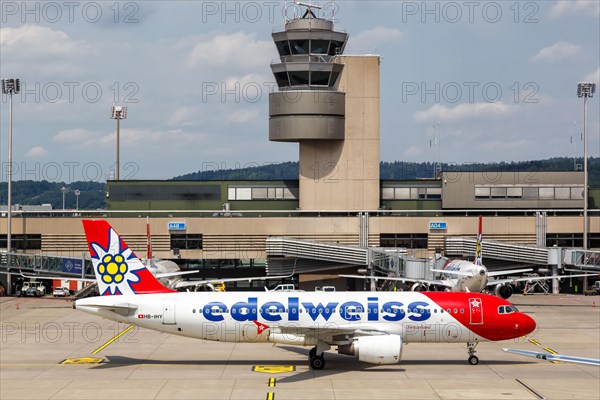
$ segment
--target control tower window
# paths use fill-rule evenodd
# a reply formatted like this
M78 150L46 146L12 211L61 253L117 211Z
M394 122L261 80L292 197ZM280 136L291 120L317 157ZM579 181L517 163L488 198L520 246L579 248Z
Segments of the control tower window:
M313 71L311 74L311 84L314 85L318 85L327 86L329 81L330 73L326 71Z
M290 85L288 77L287 72L278 72L273 74L279 87L286 87Z
M339 76L340 72L336 71L332 71L330 84L332 87L336 83Z
M312 40L311 43L311 53L314 54L327 54L329 45L329 41L327 40Z
M295 41L290 41L292 52L292 54L296 55L297 54L308 54L309 52L309 40L293 40Z
M344 43L343 41L332 41L329 50L329 55L337 55L342 53L342 50Z
M307 71L294 71L289 73L291 85L308 85L309 81L309 72Z
M276 42L276 44L278 51L281 57L282 56L291 55L290 47L288 42L287 40L285 41Z

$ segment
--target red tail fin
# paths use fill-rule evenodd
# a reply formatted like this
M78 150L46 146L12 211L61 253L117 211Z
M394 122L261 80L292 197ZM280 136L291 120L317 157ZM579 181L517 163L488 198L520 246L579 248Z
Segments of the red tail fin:
M82 220L97 281L101 295L166 293L174 291L167 288L158 281L129 248L108 222L101 220Z

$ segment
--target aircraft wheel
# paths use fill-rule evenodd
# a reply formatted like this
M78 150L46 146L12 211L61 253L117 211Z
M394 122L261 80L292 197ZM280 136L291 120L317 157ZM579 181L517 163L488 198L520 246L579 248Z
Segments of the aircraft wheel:
M468 358L468 363L471 365L477 365L479 362L479 360L477 356L476 356L473 355Z
M317 348L318 347L313 347L309 352L309 358L311 359L315 357L316 356Z
M316 370L320 370L324 368L325 364L325 360L323 356L321 355L316 355L313 357L309 358L309 362L311 369Z

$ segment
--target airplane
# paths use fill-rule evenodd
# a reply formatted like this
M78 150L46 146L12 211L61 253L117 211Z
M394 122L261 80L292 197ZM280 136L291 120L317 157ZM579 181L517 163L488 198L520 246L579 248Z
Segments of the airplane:
M525 356L533 357L544 360L551 361L556 361L572 363L584 364L589 365L600 366L600 359L586 358L582 357L578 357L565 355L531 351L527 350L513 349L503 348L502 351Z
M544 280L591 276L595 276L590 274L542 276L496 279L496 277L527 272L532 272L531 268L494 271L488 271L482 262L482 216L479 216L479 225L476 248L476 256L473 262L466 260L449 260L442 269L431 269L431 271L443 274L441 279L418 279L412 278L354 275L343 274L338 276L347 278L385 280L413 283L410 291L418 291L431 286L441 287L453 292L465 292L478 293L483 291L487 288L493 288L495 295L507 300L514 293L512 284L520 282L530 282Z
M229 342L258 342L310 346L309 366L317 371L325 366L324 352L336 345L338 353L355 356L359 361L375 364L396 364L400 362L404 344L415 342L436 342L467 343L468 363L475 366L479 362L475 349L479 342L507 340L527 335L535 329L536 323L531 317L519 311L511 303L497 297L479 293L425 292L282 292L269 291L251 292L177 292L162 285L149 271L109 224L103 220L84 220L83 224L101 296L79 299L74 302L75 309L111 320L162 332L206 340Z

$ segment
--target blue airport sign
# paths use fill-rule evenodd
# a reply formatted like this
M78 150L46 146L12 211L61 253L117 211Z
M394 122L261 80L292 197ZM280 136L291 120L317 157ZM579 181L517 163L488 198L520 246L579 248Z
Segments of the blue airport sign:
M429 229L432 230L443 230L447 229L447 222L443 221L437 221L439 222L432 221L430 222L429 223Z
M81 258L62 258L62 272L65 273L81 274L82 272L82 267L83 263Z
M186 223L184 222L169 222L168 225L168 230L171 231L185 231L186 229Z

